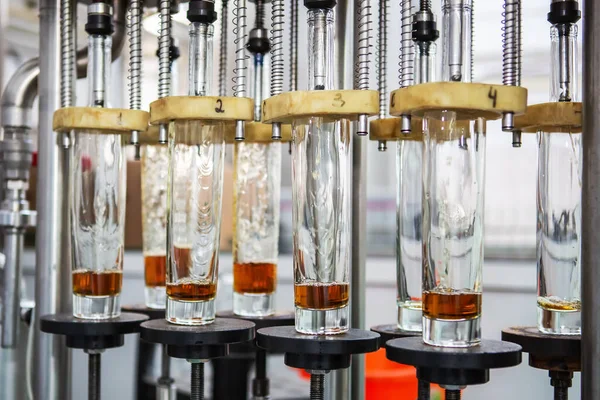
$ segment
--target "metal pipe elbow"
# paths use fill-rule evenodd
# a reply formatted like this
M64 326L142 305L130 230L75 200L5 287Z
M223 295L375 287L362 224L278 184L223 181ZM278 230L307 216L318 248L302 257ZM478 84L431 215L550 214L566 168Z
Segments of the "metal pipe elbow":
M33 104L38 94L38 77L40 72L39 59L36 57L27 61L19 67L9 80L0 100L0 118L3 127L31 127L31 120L30 116Z

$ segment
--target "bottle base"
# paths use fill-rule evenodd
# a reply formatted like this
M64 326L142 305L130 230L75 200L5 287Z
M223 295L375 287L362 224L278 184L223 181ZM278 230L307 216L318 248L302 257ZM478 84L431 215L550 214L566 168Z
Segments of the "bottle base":
M478 345L481 341L480 316L472 319L452 320L434 319L424 315L422 320L423 322L423 340L426 344L443 347L470 347Z
M77 318L100 320L118 317L121 313L120 298L120 294L113 296L84 296L73 294L73 316Z
M274 295L271 293L258 294L240 293L233 292L233 312L237 315L248 317L264 317L274 314Z
M543 333L547 334L564 335L581 335L581 311L569 311L549 310L542 307L538 306L538 330Z
M421 302L409 301L411 302L398 303L398 317L397 324L398 328L404 331L413 332L422 332L423 323L422 318L422 313Z
M297 307L295 309L295 328L297 332L306 334L319 335L328 335L339 334L347 332L349 328L349 308L347 305L341 308L324 310L312 309L308 309Z
M145 286L145 303L148 308L157 309L165 309L166 305L166 287L162 286L152 287Z
M167 298L165 319L169 322L180 325L206 325L214 322L215 316L215 301L214 299L203 301L185 301L175 300L171 298Z

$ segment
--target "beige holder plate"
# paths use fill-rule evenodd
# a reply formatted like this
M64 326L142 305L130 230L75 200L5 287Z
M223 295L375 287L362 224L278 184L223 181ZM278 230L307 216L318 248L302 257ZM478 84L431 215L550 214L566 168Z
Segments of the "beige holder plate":
M168 123L174 120L196 120L226 122L231 122L239 120L250 121L254 119L254 102L252 98L232 97L206 96L169 96L150 103L150 124L154 125Z
M73 130L90 130L105 131L112 134L116 132L120 132L124 134L129 134L133 131L145 132L148 126L149 112L137 110L90 107L70 107L59 109L54 113L53 122L53 130L57 132L67 132Z
M235 141L235 128L232 124L225 127L225 142L229 144L236 143L262 143L266 144L270 143L287 142L291 141L291 125L282 125L281 130L281 140L272 140L272 125L254 121L252 122L247 122L245 126L245 139L242 141Z
M582 133L582 102L552 102L533 105L528 107L524 115L517 116L515 119L515 128L528 133L537 133L538 131L551 132L559 132Z
M527 101L527 89L521 87L476 83L448 82L435 82L416 85L392 91L390 102L390 115L397 116L408 114L421 117L427 112L445 110L457 112L457 120L472 120L478 118L483 118L489 120L499 119L503 112L512 112L518 115L525 113Z
M263 101L263 110L262 121L269 124L274 123L290 124L295 120L310 117L324 117L330 120L341 119L357 119L358 115L374 115L378 113L379 103L378 92L370 90L327 90L323 91L301 91L289 92L274 96Z

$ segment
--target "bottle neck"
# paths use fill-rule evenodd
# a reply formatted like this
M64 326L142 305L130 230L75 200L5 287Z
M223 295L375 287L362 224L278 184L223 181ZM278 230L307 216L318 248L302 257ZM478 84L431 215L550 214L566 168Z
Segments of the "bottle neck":
M89 93L89 105L93 107L108 107L108 87L112 57L111 55L112 37L107 35L91 34L88 40L88 52L89 56L88 71Z
M443 30L443 45L442 52L443 56L442 77L443 81L471 82L472 78L471 66L472 62L472 0L444 0L442 6L443 20L442 18Z
M189 47L189 96L206 96L211 94L211 72L213 53L213 36L214 28L212 24L197 22L191 22L189 28L189 36L190 40Z
M334 45L334 36L333 32L334 14L332 9L309 9L308 14L309 35L308 40L309 45L308 49L309 55L309 75L308 90L330 90L334 89L334 71L333 67Z
M566 23L564 24L556 24L551 27L551 71L550 94L550 100L559 102L570 101L580 101L578 65L577 59L578 55L577 36L578 30L575 24Z

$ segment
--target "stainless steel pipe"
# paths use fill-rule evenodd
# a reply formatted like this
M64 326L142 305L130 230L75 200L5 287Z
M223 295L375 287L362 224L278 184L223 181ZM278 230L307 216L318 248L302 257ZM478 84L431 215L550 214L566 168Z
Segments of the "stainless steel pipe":
M582 342L581 351L582 363L581 368L582 400L595 400L600 398L600 318L600 291L598 287L600 280L600 269L597 265L600 255L600 180L600 132L600 86L600 1L588 0L584 2L583 37L583 166L582 199L582 278Z

